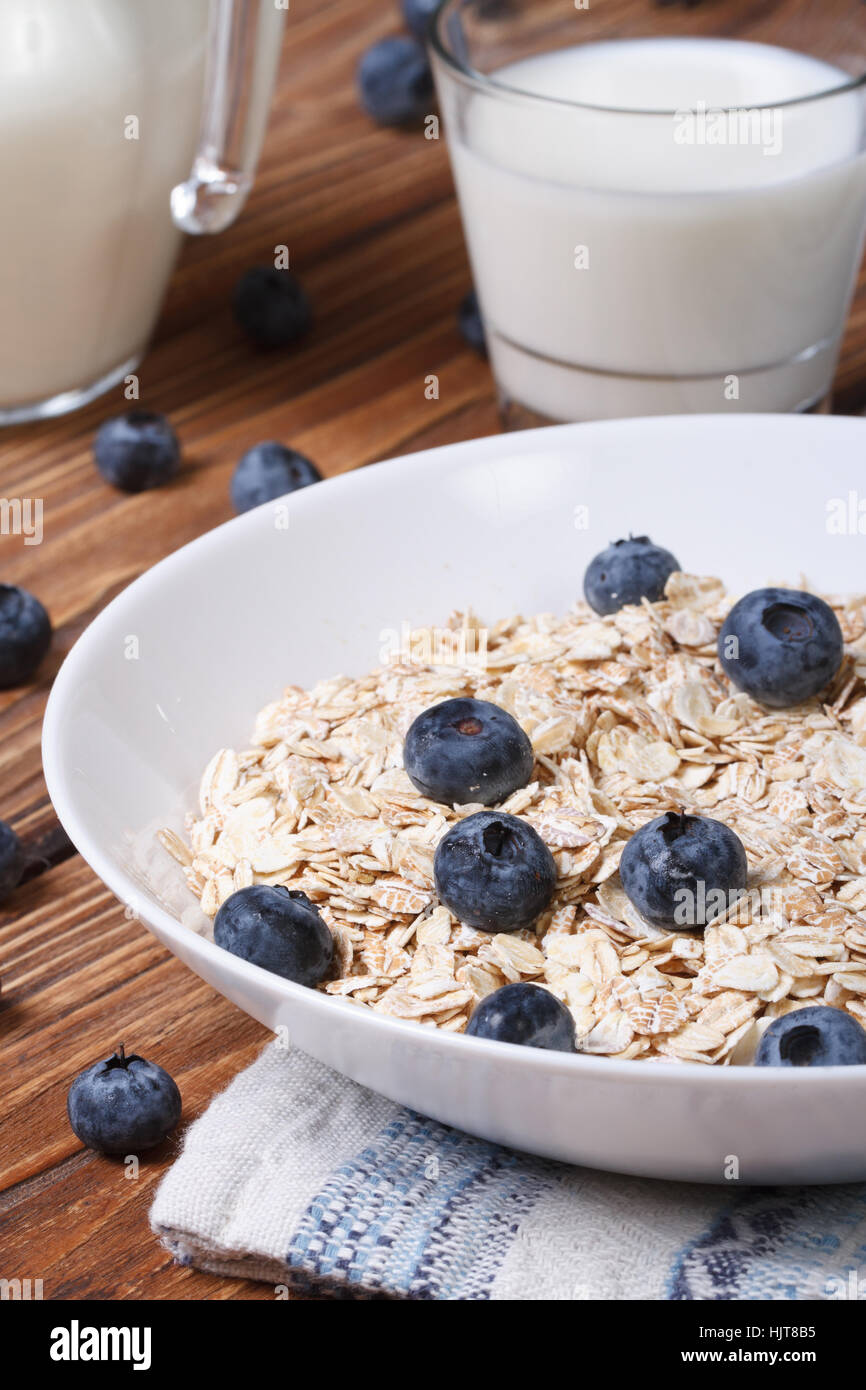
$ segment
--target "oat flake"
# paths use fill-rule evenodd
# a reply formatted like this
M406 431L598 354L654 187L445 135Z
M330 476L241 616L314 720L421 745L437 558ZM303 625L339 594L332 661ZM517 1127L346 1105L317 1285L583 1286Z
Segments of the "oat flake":
M210 919L231 892L252 883L277 883L305 892L322 910L336 941L334 977L321 988L360 1007L460 1032L480 999L508 981L531 980L552 990L573 1011L580 1050L591 1054L724 1065L749 1063L767 1022L793 1009L825 1001L866 1022L866 674L862 661L818 700L772 714L731 686L714 655L718 628L730 604L718 580L675 573L662 600L600 618L581 602L563 617L512 618L487 629L487 659L465 666L392 664L354 679L335 676L306 691L292 686L258 715L249 749L217 751L202 776L199 814L188 817L186 842L171 830L159 835ZM533 780L502 808L526 818L550 846L560 877L552 908L528 931L490 936L459 923L436 898L432 869L435 846L450 826L477 807L440 807L419 795L402 770L402 742L411 719L430 705L459 695L491 700L514 714L532 740L536 763ZM665 932L644 922L622 891L616 866L633 830L670 808L712 815L735 829L747 848L752 893L743 911L702 931ZM861 606L831 600L849 642L863 637ZM482 630L471 612L448 620L454 632ZM435 651L434 630L414 634L413 651Z

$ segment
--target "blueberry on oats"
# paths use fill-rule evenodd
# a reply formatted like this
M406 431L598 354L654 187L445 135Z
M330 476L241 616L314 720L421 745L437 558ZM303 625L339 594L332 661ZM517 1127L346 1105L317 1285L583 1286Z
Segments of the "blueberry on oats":
M434 882L440 901L461 921L474 928L494 933L515 931L531 925L549 905L556 883L557 871L552 855L533 827L514 816L498 812L485 811L470 815L453 826L438 843L434 858Z
M536 984L521 982L507 984L484 997L476 1007L465 1030L468 1035L545 1049L567 1052L575 1052L575 1029L571 1012L550 991Z
M236 955L298 984L314 987L322 981L330 969L333 953L333 937L318 910L304 893L276 885L254 885L234 892L221 904L214 921L214 939L218 945Z
M467 698L454 698L431 707L418 715L408 730L404 745L404 767L414 786L427 798L447 805L477 803L491 805L500 803L531 780L534 763L531 741L516 720L505 710L491 702Z
M840 625L831 607L822 599L808 592L778 588L763 588L748 593L733 606L722 625L718 640L718 656L724 671L734 685L765 705L780 708L799 704L817 694L833 679L842 661L844 644Z
M646 535L616 541L594 557L587 569L584 580L584 594L589 605L600 615L609 615L628 605L639 604L644 597L654 603L663 597L666 583L671 574L682 568L671 552L654 544Z
M818 1004L795 1010L773 1020L762 1036L755 1057L755 1066L804 1067L866 1064L866 1031L852 1015L838 1008Z
M747 884L747 863L745 851L738 835L722 822L705 817L674 812L668 812L642 826L627 842L620 861L620 878L627 896L643 917L654 925L665 928L701 927L722 909L734 902Z

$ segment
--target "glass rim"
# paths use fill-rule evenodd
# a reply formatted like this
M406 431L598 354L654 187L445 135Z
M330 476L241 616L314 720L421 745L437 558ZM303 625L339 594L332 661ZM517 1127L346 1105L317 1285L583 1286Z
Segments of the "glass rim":
M677 117L694 110L688 107L666 109L603 105L547 95L523 89L501 81L461 61L447 44L443 32L446 11L460 6L464 0L439 0L429 22L428 38L435 56L449 68L452 74L481 92L494 97L517 98L546 107L590 111L612 115ZM707 112L726 113L772 111L824 100L849 93L866 86L866 71L861 75L834 87L781 101L707 107ZM598 42L618 42L614 38ZM776 45L761 45L768 48Z

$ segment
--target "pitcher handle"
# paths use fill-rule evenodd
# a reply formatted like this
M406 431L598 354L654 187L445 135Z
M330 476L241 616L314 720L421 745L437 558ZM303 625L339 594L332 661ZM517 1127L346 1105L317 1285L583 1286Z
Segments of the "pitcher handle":
M208 31L204 102L198 146L189 178L173 188L170 201L172 218L177 227L189 234L209 234L223 231L237 218L251 189L263 139L280 50L286 7L278 0L211 0Z

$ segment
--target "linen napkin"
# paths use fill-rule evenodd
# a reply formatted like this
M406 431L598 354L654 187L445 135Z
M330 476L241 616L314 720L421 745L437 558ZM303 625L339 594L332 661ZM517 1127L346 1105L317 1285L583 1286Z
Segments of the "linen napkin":
M222 1092L188 1131L182 1152L160 1185L150 1214L153 1229L178 1261L218 1274L247 1277L274 1284L276 1297L287 1291L325 1290L338 1297L394 1296L427 1300L816 1299L866 1294L866 1186L790 1189L712 1188L611 1175L536 1159L465 1135L382 1098L278 1040Z

